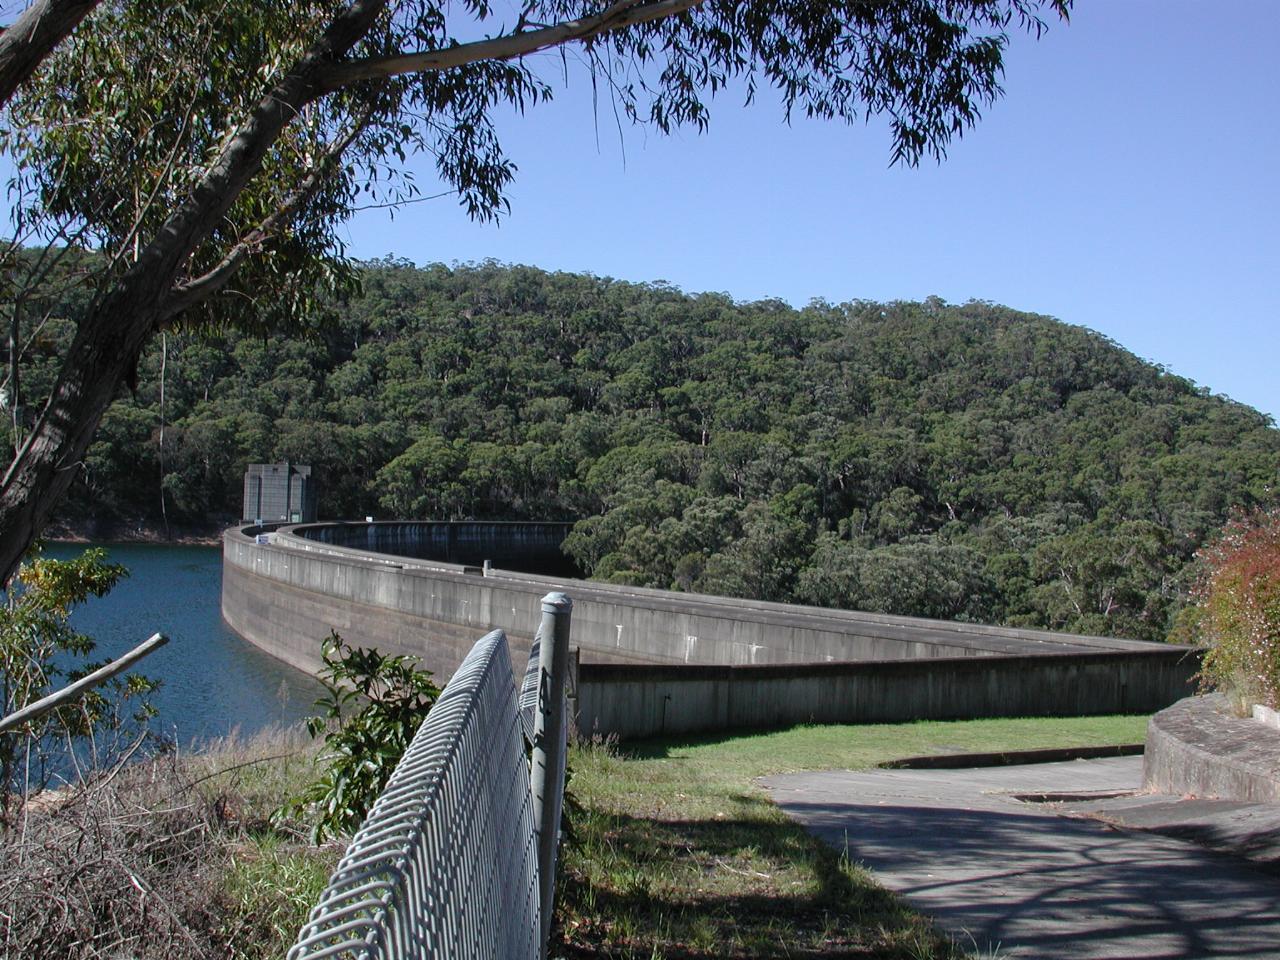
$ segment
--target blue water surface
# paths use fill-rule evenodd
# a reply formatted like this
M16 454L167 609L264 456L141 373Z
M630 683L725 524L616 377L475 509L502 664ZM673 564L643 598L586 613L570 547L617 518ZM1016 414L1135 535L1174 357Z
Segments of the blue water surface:
M94 660L115 658L157 631L167 635L169 643L143 660L135 670L163 683L151 700L160 712L151 727L185 745L237 731L246 737L269 725L293 725L311 713L322 688L313 678L265 654L236 635L220 617L221 549L216 547L119 544L105 546L111 561L125 565L131 574L103 598L92 600L72 613L73 625L99 642ZM87 547L79 544L49 544L44 554L61 559L77 556Z

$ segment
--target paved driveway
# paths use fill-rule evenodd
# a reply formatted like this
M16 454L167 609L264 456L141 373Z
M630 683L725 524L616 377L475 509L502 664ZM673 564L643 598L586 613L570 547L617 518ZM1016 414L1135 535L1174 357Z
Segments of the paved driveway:
M1280 877L1178 840L1115 828L1099 821L1060 815L1069 805L1021 800L1017 796L1051 797L1083 792L1095 798L1137 789L1141 780L1141 758L1126 758L968 770L898 770L808 773L766 777L762 782L782 808L816 834L874 871L880 880L969 944L1017 960L1062 960L1222 958L1280 959Z

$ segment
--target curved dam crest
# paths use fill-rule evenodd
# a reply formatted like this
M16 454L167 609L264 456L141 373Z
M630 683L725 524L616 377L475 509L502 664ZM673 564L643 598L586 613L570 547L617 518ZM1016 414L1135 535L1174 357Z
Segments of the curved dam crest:
M798 606L623 586L481 566L485 558L531 568L560 548L568 523L405 522L299 524L265 532L251 526L227 530L223 542L223 616L234 630L263 650L309 673L319 671L321 642L333 628L354 644L417 656L441 680L448 679L477 638L494 627L507 631L517 671L523 670L545 592L562 589L573 599L572 638L578 653L578 729L632 737L809 722L846 722L1026 715L1065 715L1156 711L1185 695L1199 664L1197 651L1172 645ZM463 559L463 563L423 558L427 553Z

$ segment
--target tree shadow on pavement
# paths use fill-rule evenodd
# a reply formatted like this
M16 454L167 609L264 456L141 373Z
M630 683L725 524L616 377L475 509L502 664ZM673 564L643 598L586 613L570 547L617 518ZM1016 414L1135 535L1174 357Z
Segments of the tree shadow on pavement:
M565 851L551 955L567 957L668 958L718 957L859 958L948 958L962 955L941 935L832 848L778 815L775 807L758 797L739 797L760 813L722 819L659 819L583 810L574 826L576 845Z
M905 797L896 802L830 799L828 789L822 803L788 792L779 798L782 809L835 849L875 871L879 879L949 929L968 931L982 950L1001 945L1004 955L1048 960L1116 957L1173 960L1201 957L1246 957L1273 960L1280 952L1280 910L1274 878L1226 858L1160 837L1137 835L1096 822L1047 814L1030 806L1024 813L1010 800L1008 811L944 806L932 798L916 803Z

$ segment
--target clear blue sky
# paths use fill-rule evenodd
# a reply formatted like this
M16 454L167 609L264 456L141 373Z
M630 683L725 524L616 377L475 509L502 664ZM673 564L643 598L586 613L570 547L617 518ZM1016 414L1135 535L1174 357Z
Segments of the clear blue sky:
M1138 354L1212 389L1280 418L1280 377L1276 376L1280 290L1280 0L1078 0L1071 25L1056 24L1039 42L1019 37L1007 58L1006 94L940 165L888 168L889 136L880 125L781 124L779 109L767 98L748 110L729 98L714 103L711 131L666 138L631 127L618 132L606 104L594 120L589 87L580 81L555 101L504 122L499 133L520 170L511 194L512 212L499 226L472 224L450 198L411 206L390 222L382 212L361 213L346 229L352 255L368 258L390 254L422 263L497 260L639 281L666 280L690 292L721 291L743 300L777 296L799 306L814 298L990 300L1096 329ZM421 165L420 183L432 193L429 164Z

